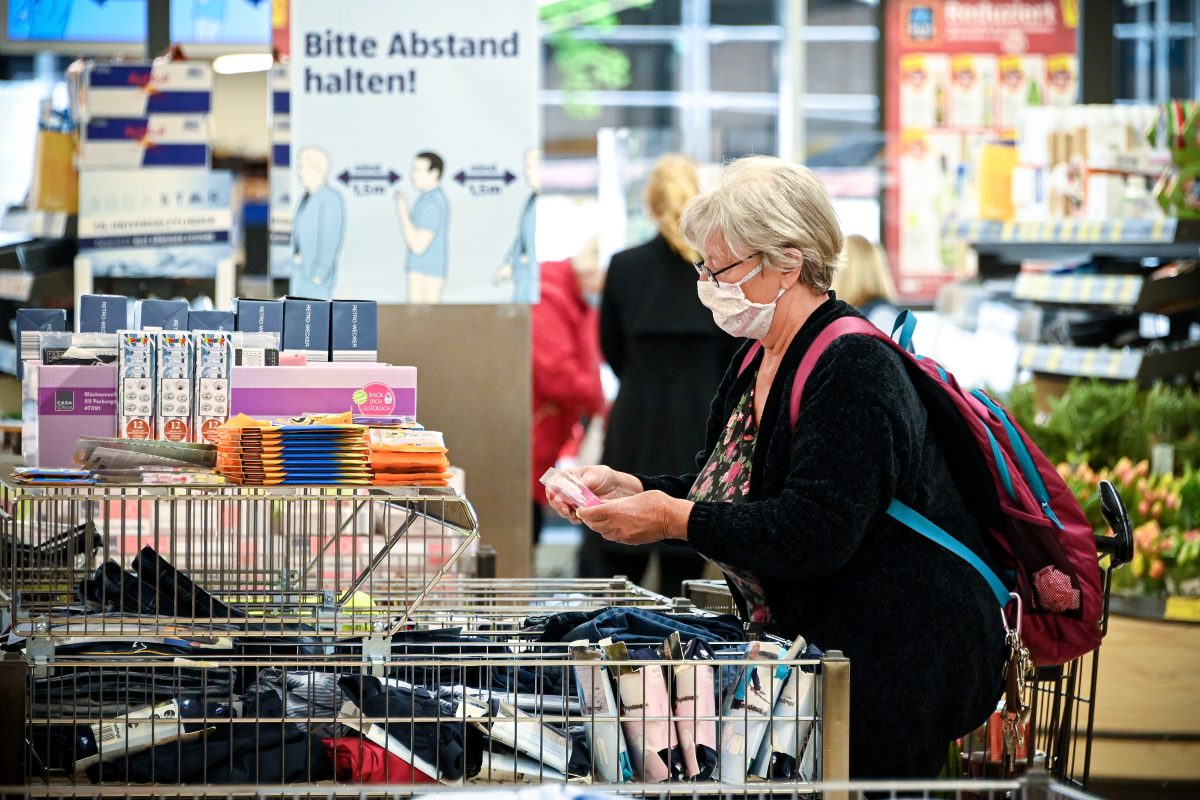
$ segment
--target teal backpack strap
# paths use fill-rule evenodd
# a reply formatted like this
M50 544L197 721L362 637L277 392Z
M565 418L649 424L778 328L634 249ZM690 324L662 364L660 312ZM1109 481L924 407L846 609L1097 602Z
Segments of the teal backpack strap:
M934 523L902 502L892 499L886 513L897 521L958 556L974 568L987 582L1002 607L1006 607L1010 599L1010 591L999 578L974 552Z

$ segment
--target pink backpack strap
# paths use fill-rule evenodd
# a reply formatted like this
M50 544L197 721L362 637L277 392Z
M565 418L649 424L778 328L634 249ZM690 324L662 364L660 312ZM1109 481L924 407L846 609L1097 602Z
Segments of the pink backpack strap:
M798 421L804 387L816 364L829 345L842 336L852 334L865 335L887 343L899 351L904 352L889 336L865 319L854 317L843 317L834 321L824 328L804 355L794 377L790 399L789 414L791 425L794 430Z
M762 343L756 340L747 351L739 368L737 373L739 377L747 370L755 358L762 349Z

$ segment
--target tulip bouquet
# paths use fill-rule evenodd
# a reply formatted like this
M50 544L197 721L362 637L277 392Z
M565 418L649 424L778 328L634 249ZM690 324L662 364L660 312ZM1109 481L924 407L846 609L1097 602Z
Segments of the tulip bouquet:
M1099 480L1110 480L1121 494L1129 511L1133 529L1135 556L1128 568L1114 572L1114 591L1145 596L1182 595L1200 596L1200 471L1189 469L1181 475L1151 475L1148 461L1133 462L1123 457L1112 467L1095 471L1087 464L1060 464L1059 471L1083 507L1098 534L1107 533L1107 526L1101 515L1096 485Z

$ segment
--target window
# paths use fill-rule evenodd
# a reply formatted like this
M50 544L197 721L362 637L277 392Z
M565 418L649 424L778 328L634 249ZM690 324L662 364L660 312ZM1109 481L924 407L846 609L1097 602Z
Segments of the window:
M1116 54L1116 80L1115 91L1117 102L1158 103L1169 99L1194 97L1199 86L1196 44L1199 0L1123 0L1119 6L1114 27Z
M628 80L621 88L602 88L588 92L570 92L559 65L553 36L546 36L543 52L543 129L546 185L552 191L560 174L573 186L582 172L571 160L596 156L596 133L605 127L626 127L652 146L638 155L650 162L664 151L653 152L653 146L665 145L688 154L702 162L717 162L748 153L779 154L792 101L785 66L787 0L656 0L647 6L628 0L597 0L597 9L613 11L617 25L573 28L571 40L591 46L595 65L612 66L608 56L618 55L629 65Z

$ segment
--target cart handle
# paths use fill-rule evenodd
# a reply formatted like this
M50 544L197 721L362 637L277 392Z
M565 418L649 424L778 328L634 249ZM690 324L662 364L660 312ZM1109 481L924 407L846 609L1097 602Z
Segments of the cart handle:
M1112 532L1112 536L1095 536L1097 552L1111 556L1113 568L1119 567L1130 562L1133 556L1133 544L1131 527L1126 507L1119 493L1110 481L1102 480L1098 486L1102 516Z

